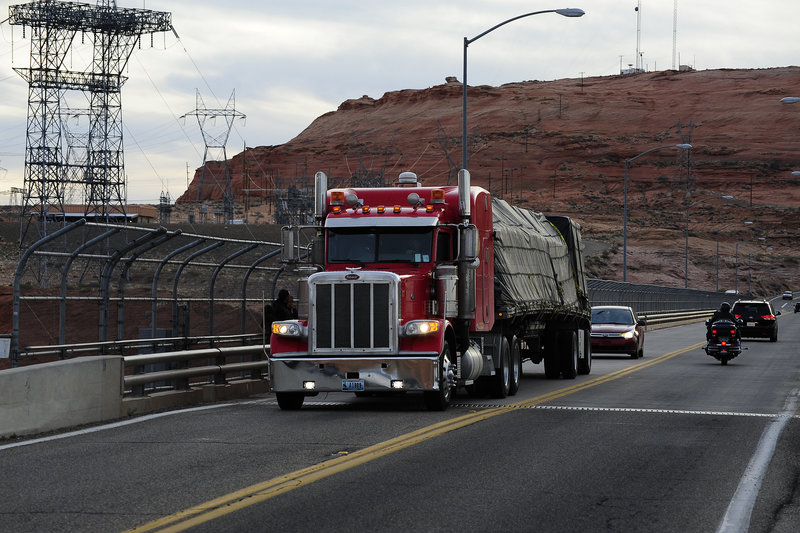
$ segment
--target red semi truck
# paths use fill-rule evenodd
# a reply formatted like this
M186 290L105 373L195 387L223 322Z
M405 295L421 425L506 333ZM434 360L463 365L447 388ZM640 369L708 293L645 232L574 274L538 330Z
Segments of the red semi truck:
M415 173L401 173L394 187L327 189L327 176L319 171L315 178L315 225L283 228L284 261L299 263L298 270L303 272L298 289L299 319L272 323L270 343L270 378L280 409L300 409L305 397L324 392L351 392L361 395L396 392L421 392L429 410L446 410L458 386L469 392L501 398L518 392L523 361L543 362L547 378L570 378L591 372L590 311L583 266L581 238L578 224L565 216L551 216L515 207L470 184L469 172L461 169L457 186L422 187ZM298 246L304 231L313 233L307 246Z

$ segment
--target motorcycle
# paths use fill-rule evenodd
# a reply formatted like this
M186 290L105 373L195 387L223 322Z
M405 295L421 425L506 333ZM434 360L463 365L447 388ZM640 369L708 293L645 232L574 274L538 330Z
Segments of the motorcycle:
M705 324L709 330L707 344L704 350L709 355L720 361L722 365L726 365L728 361L738 356L743 350L740 333L736 323L726 319L717 320L712 323L711 319L707 319Z

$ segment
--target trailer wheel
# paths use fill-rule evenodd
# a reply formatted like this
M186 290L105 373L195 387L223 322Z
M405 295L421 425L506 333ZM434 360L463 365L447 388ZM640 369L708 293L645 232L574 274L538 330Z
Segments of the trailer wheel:
M518 392L520 385L522 374L522 360L520 352L520 344L518 339L513 338L511 343L510 356L511 354L510 363L510 378L509 395L513 396Z
M281 410L299 410L303 404L304 398L304 394L301 392L276 392L277 402Z
M579 359L578 364L577 372L581 375L586 375L590 374L591 370L592 360L591 347L591 343L590 338L588 330L584 336L584 359Z
M450 374L452 373L452 354L449 342L445 341L444 346L439 358L439 373L438 378L439 386L439 390L429 391L424 391L424 399L427 409L433 411L444 411L450 405L454 390L452 386Z
M495 375L491 377L490 392L492 397L497 398L504 398L508 396L511 384L511 350L507 339L504 336L501 342L500 367L496 369Z
M575 379L577 372L578 357L577 334L575 330L561 332L559 345L562 368L561 369L563 377L567 379Z
M561 371L559 358L559 352L556 333L551 331L545 333L544 338L544 344L543 348L544 352L543 359L545 375L547 379L557 379L559 376Z

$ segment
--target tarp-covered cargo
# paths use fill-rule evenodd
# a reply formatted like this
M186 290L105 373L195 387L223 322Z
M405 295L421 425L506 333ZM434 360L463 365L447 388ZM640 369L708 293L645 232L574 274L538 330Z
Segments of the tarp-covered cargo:
M495 309L509 317L525 314L544 314L557 313L584 314L588 312L584 275L580 268L580 235L576 224L566 217L561 217L552 223L541 213L515 207L502 200L493 198L492 205L495 240L494 246L495 260ZM563 226L564 236L557 226Z

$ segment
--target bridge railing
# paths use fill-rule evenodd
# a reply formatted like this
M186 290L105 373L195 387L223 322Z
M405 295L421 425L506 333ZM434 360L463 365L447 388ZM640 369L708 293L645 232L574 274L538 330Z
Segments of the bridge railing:
M632 307L638 315L650 315L677 312L686 312L718 309L722 302L733 303L740 295L706 291L662 286L595 279L588 279L587 284L591 306L608 305L623 305Z
M61 358L99 354L118 354L123 356L125 370L124 389L126 395L139 396L165 390L181 390L208 383L223 384L230 379L268 379L269 365L268 358L269 346L261 333L237 335L151 338L57 345L28 346L20 352L22 357L57 355ZM587 282L591 305L629 305L652 326L703 319L711 314L721 302L731 300L728 294L592 279Z
M135 336L153 338L166 336L192 338L261 332L263 305L274 298L279 278L286 270L280 261L281 244L259 239L254 234L269 235L265 226L217 226L218 236L193 234L180 230L94 223L81 219L52 233L29 246L20 257L14 277L11 339L9 351L12 366L17 366L32 344L48 342L55 348L99 340L101 349L112 348ZM282 283L290 288L295 280L282 277Z

